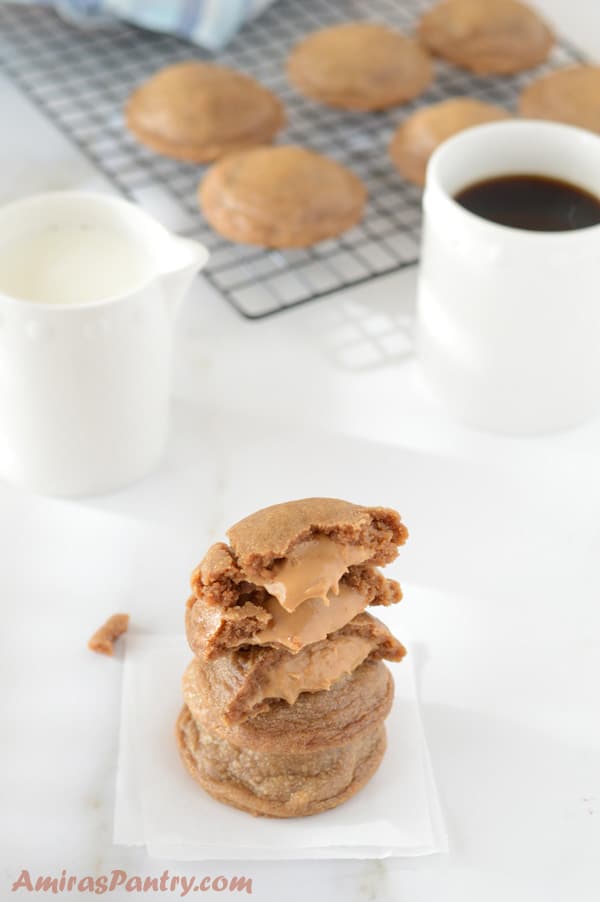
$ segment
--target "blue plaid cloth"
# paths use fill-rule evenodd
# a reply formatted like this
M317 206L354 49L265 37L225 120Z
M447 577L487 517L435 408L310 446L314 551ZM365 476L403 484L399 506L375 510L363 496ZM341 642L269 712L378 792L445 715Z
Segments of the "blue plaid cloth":
M152 30L174 34L192 41L210 50L217 50L223 47L246 21L260 13L275 0L17 0L17 2L51 6L67 17L90 24L97 22L105 23L112 19L121 19Z

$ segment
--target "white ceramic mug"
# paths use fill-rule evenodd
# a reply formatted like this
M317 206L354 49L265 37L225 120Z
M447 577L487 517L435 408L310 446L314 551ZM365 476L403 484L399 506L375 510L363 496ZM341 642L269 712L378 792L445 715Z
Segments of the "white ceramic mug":
M600 197L600 136L565 125L536 121L516 120L487 124L464 131L441 145L429 161L424 198L424 231L418 291L417 344L419 361L428 385L459 419L478 427L514 434L535 434L578 424L600 409L600 225L567 232L536 232L501 226L467 211L453 199L460 190L479 180L507 174L538 174L566 180Z
M23 199L0 209L0 477L44 494L75 495L106 492L146 475L159 462L167 436L174 320L178 304L195 274L205 265L209 253L201 244L172 235L139 208L117 197L83 192L56 192Z

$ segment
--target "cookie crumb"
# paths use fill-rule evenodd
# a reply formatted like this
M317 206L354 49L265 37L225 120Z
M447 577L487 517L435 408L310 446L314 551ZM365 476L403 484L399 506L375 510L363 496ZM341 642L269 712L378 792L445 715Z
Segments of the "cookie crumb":
M124 633L128 630L129 622L129 614L117 613L108 618L106 622L95 632L88 642L88 648L93 651L102 654L110 656L114 655L114 642Z

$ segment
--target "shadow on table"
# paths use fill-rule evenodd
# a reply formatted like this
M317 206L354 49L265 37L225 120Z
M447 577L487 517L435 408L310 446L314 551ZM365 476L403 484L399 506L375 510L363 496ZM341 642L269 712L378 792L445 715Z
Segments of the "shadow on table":
M313 314L307 327L313 340L318 344L328 359L341 369L355 372L375 370L408 362L414 355L414 339L413 334L414 320L416 267L412 267L401 274L381 278L376 282L353 288L349 297L333 301L327 300L313 305Z

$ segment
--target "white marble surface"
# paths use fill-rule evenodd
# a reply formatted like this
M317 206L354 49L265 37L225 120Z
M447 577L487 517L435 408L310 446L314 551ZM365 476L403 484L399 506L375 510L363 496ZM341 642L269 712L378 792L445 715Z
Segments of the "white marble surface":
M422 391L412 358L410 334L414 271L260 322L244 322L200 281L189 295L179 324L172 442L162 467L152 478L114 496L82 502L40 501L3 486L0 490L0 553L3 605L0 753L0 898L6 898L22 867L36 874L102 874L121 867L130 874L249 875L257 899L400 900L551 902L596 900L600 883L598 687L600 680L599 492L600 420L571 432L534 440L497 438L460 428ZM189 569L228 523L254 506L289 495L326 491L368 501L386 485L386 497L373 500L399 504L412 528L412 540L395 571L407 588L397 627L423 645L419 683L425 724L450 835L451 855L441 860L295 863L183 864L149 861L141 850L111 845L121 663L90 656L84 641L105 614L125 608L140 632L179 631ZM0 200L51 187L102 186L102 179L1 79L0 104L7 123L0 150ZM586 0L546 0L545 6L568 33L600 56L600 12ZM386 447L362 446L361 439L385 443Z

